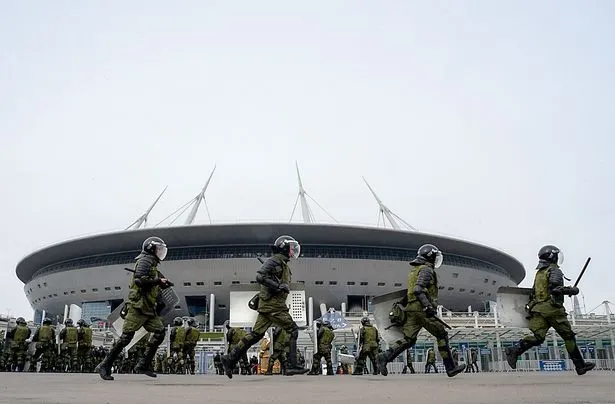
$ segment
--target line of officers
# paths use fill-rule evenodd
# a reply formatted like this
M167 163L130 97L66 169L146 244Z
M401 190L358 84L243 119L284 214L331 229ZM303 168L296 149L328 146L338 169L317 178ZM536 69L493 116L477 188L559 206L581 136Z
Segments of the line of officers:
M72 319L67 319L57 339L56 332L49 317L44 319L41 326L37 328L33 335L24 318L19 316L16 320L16 326L7 332L6 338L1 342L0 371L11 371L22 372L26 370L35 373L40 362L40 372L86 372L94 372L93 360L97 353L97 348L92 345L92 330L85 320L79 320L76 328Z
M376 356L381 352L381 339L377 329L371 323L367 316L361 319L361 326L358 337L358 347L353 369L352 375L365 375L368 371L366 359L370 359L373 375L379 375ZM326 365L326 375L335 375L332 360L333 343L335 336L329 319L315 320L317 328L317 348L312 358L312 365L308 375L321 375L321 365L323 358ZM266 361L267 365L264 375L273 375L273 370L276 360L280 365L280 374L284 376L288 363L288 355L290 348L290 339L288 334L283 328L276 326L273 330L273 351ZM227 326L227 336L228 352L232 351L241 340L248 333L242 328L231 327ZM466 372L478 372L478 351L473 348L466 351L468 365ZM427 352L425 367L425 373L439 373L436 364L436 357L434 349L430 348ZM254 356L249 362L246 354L239 362L243 374L255 374L255 370L245 372L244 369L253 369L258 360ZM401 373L416 373L413 366L411 349L406 354L406 363ZM337 374L350 374L350 368L347 361L340 361L337 370ZM224 374L218 352L214 359L214 365L217 374ZM458 366L459 356L457 349L453 347L452 355L455 366ZM341 345L339 353L348 357L350 353L347 345ZM269 349L269 343L261 345L261 362L264 356L262 352Z

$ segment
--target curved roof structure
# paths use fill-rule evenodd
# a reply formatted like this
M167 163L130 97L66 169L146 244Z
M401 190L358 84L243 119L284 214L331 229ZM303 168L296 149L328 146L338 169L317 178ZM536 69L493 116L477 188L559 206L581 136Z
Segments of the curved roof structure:
M196 246L251 245L264 245L272 243L278 235L288 234L294 237L303 245L323 245L356 246L414 249L425 243L434 243L445 253L466 256L492 263L506 271L517 284L521 282L525 276L525 269L517 259L501 251L482 245L448 237L423 233L380 228L325 224L269 223L243 224L203 225L151 228L107 233L79 238L54 244L29 254L18 263L16 273L19 279L25 283L29 282L39 270L47 266L82 257L96 256L124 252L138 252L144 239L153 235L163 238L169 247L170 253L174 248Z

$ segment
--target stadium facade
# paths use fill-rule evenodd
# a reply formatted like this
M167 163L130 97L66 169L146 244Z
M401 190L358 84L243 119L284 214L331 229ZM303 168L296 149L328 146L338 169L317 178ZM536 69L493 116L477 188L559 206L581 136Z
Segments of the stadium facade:
M489 247L451 238L415 232L390 229L321 224L274 224L197 225L134 230L103 234L67 241L44 248L26 257L18 264L16 272L24 287L27 298L34 309L61 315L65 305L75 304L82 307L85 317L104 317L127 296L131 273L123 269L132 266L144 239L153 235L163 238L169 246L169 253L160 267L164 274L175 283L180 300L177 311L180 315L206 315L209 310L209 295L215 295L215 318L218 325L228 318L229 296L232 285L255 283L255 272L260 265L256 257L270 255L270 244L281 234L293 235L302 245L301 257L292 263L293 281L304 284L307 296L313 297L315 303L337 308L344 302L349 311L368 310L371 297L405 288L410 261L421 244L430 243L437 245L445 254L444 263L439 271L440 304L450 310L463 311L469 306L481 311L494 299L499 286L515 286L525 278L525 271L521 263L509 255Z
M392 228L370 227L315 223L297 167L299 190L293 214L299 201L304 223L217 224L196 225L192 223L210 182L213 171L200 193L184 207L184 211L193 204L184 226L141 228L162 193L150 208L126 230L79 238L55 244L31 253L18 263L15 273L24 284L25 293L35 312L35 319L40 319L42 312L61 316L66 306L75 305L80 307L82 317L90 321L102 321L127 297L131 273L124 269L131 268L144 240L153 235L160 237L168 244L169 252L161 267L164 275L174 282L180 301L174 308L176 314L200 317L213 316L217 325L229 318L230 291L235 285L255 284L255 272L260 265L256 258L271 255L271 243L279 236L285 234L295 237L302 245L301 255L292 265L293 281L304 285L306 297L312 297L315 304L340 309L343 304L349 312L370 311L371 297L406 288L408 264L422 244L433 243L444 252L444 263L439 271L440 304L452 311L465 311L469 305L475 310L487 311L500 286L517 286L525 276L525 270L520 262L506 253L486 246L453 238L419 232L388 209L367 183L379 206L383 224L387 219ZM401 229L399 220L411 230Z

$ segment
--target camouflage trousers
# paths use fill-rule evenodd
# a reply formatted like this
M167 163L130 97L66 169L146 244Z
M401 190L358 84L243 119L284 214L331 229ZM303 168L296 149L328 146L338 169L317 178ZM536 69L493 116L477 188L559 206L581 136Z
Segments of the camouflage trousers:
M374 373L377 374L377 367L376 356L378 353L378 346L374 344L375 345L364 345L360 350L358 358L356 362L356 371L353 373L362 373L366 365L366 361L368 356L374 369Z
M78 351L78 369L81 368L81 371L85 373L89 373L93 371L92 362L91 349L91 345L84 345L79 342Z
M10 349L9 356L9 361L21 371L25 365L26 356L27 352L27 343L21 343L13 342Z
M40 372L49 372L53 370L54 359L55 355L55 343L51 342L40 342L36 344L36 350L33 356L33 363L29 366L36 367L38 362L41 362Z
M76 344L62 344L61 351L62 365L61 363L62 368L61 371L65 371L65 370L74 372L78 371L78 352Z

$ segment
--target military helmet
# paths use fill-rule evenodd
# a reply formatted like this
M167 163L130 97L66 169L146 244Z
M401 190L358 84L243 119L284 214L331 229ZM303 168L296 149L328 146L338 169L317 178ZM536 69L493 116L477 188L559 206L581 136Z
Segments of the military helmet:
M18 317L16 320L16 324L26 324L26 322L24 318L22 317Z
M148 237L143 243L142 248L142 252L155 256L161 261L164 260L167 254L167 247L165 242L161 238L157 237Z
M67 326L72 326L73 324L73 320L69 318L67 319L66 319L64 324Z
M369 325L370 323L370 321L368 317L363 317L361 320L361 324L364 326Z
M282 253L290 258L295 259L299 257L301 248L299 243L292 237L287 235L282 235L277 238L273 244L273 248L274 252Z
M85 324L85 321L83 319L79 319L81 320L78 320L77 325L82 326L86 325Z
M187 323L190 326L196 326L196 322L194 318L188 318Z
M538 257L540 260L559 265L563 264L564 257L563 253L558 247L551 245L545 245L540 249L538 253Z
M174 326L182 326L183 324L183 319L180 317L175 317L173 321Z
M46 317L45 319L44 317L42 324L45 325L50 325L52 324L52 320L50 318Z
M322 321L322 325L327 327L331 327L331 323L329 319L323 319Z
M432 264L435 268L439 268L443 261L443 257L442 253L435 245L431 244L425 244L418 249L417 254L417 258L421 258L427 262Z

